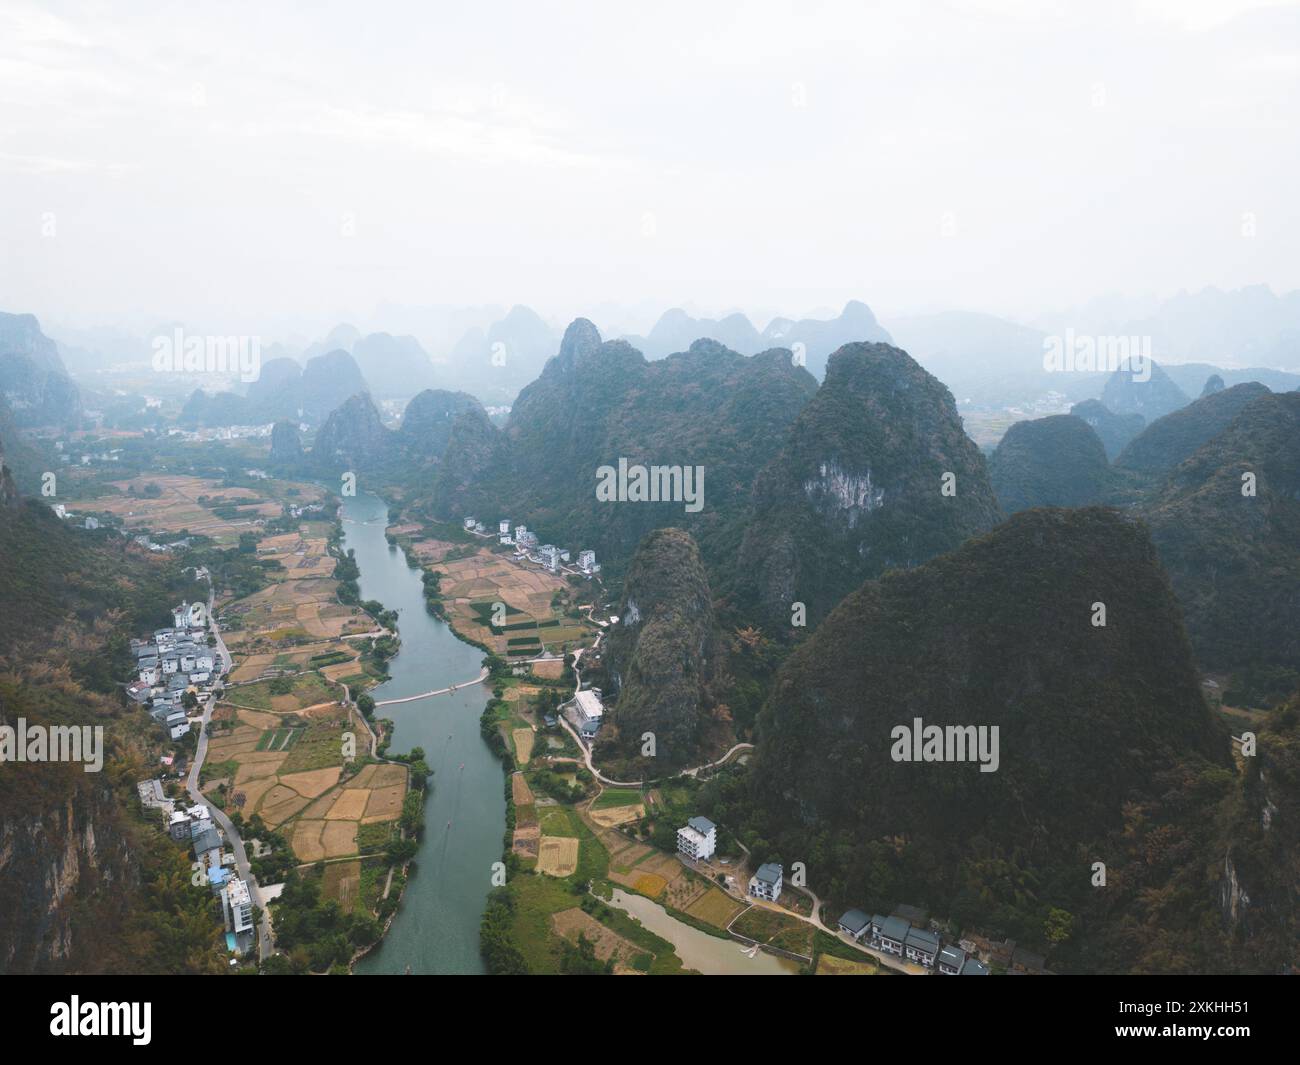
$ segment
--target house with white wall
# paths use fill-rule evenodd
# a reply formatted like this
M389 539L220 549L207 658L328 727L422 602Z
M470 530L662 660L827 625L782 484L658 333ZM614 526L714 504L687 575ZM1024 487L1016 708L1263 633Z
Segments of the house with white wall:
M710 820L702 816L694 816L689 819L687 825L677 831L677 848L679 852L694 860L707 860L716 852L716 825Z
M783 879L783 868L780 864L772 863L763 863L751 878L749 884L749 894L754 897L776 902L781 894Z

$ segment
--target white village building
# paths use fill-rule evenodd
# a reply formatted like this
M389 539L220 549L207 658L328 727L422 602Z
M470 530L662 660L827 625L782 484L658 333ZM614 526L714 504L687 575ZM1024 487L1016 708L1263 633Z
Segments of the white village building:
M716 825L710 820L702 816L694 816L689 819L687 825L677 831L677 848L679 852L695 860L706 860L714 854L716 849Z
M749 882L749 894L754 897L761 898L774 902L778 900L782 890L783 874L783 867L775 863L766 863L761 865Z
M242 879L232 878L226 887L222 889L221 896L228 925L235 934L251 931L253 927L251 900L247 885Z

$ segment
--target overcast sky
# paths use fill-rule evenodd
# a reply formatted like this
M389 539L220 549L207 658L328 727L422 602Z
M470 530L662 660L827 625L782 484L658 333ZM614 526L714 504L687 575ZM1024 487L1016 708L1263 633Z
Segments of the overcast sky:
M70 3L0 0L0 309L93 322L128 315L164 316L245 333L288 320L322 328L345 316L364 317L378 304L526 304L562 320L603 303L724 310L796 314L860 297L881 312L956 306L1026 316L1114 291L1163 294L1210 285L1299 288L1300 9L1245 0L1062 4L1001 1L848 4L600 3Z

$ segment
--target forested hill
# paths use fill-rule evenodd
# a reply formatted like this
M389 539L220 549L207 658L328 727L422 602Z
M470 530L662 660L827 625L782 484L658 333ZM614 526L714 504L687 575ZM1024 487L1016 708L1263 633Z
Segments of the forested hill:
M1148 426L1126 446L1115 462L1118 467L1150 475L1165 474L1190 456L1200 447L1226 428L1245 406L1261 396L1270 395L1269 389L1256 381L1216 391L1210 391L1188 406L1160 418Z
M720 754L732 739L728 718L714 715L720 710L717 687L724 673L724 642L716 625L709 583L694 540L682 530L669 528L650 532L638 548L629 567L618 614L601 657L606 694L616 697L616 704L600 737L599 753L632 760L639 757L647 733L655 737L654 757L633 766L650 778L670 767L699 764L710 739Z
M444 465L435 482L431 507L448 520L472 513L487 521L508 517L536 531L541 538L575 548L593 548L614 573L625 567L640 540L654 528L681 527L697 540L711 573L733 568L755 476L775 452L786 429L816 390L816 380L786 350L776 349L746 357L705 339L694 343L689 350L650 362L624 341L603 342L594 325L581 318L570 325L559 349L539 378L521 392L504 431L497 431L484 419L462 416L454 425ZM602 501L595 494L600 467L617 467L621 458L630 466L703 468L703 495L699 509L686 509L684 502Z
M157 728L137 707L126 707L117 683L127 673L127 637L167 621L172 603L199 592L171 560L149 555L117 537L73 529L36 501L13 500L0 508L0 720L3 724L103 726L106 762L100 772L88 773L77 763L14 763L0 772L0 972L197 972L223 969L209 891L189 887L188 859L154 825L142 826L134 812L134 782L157 769L144 762L138 737Z
M916 565L991 527L1001 516L982 454L965 433L950 391L904 352L887 344L848 344L831 355L825 382L792 424L780 450L755 483L739 566L744 601L775 635L790 636L795 602L804 604L810 629L848 592L888 569Z
M904 898L959 922L1057 949L1054 963L1065 969L1143 968L1177 936L1184 963L1221 964L1197 931L1214 917L1223 855L1208 845L1205 820L1233 789L1227 730L1215 724L1203 699L1176 603L1143 525L1106 508L1028 511L940 558L865 584L841 603L783 667L761 717L757 760L749 779L765 855L807 862L809 879L838 905L880 910ZM921 718L925 725L999 728L997 771L982 772L976 763L894 761L892 729ZM1106 861L1112 888L1104 893L1091 885L1092 861ZM1143 891L1184 893L1176 904ZM1105 625L1095 625L1097 604L1105 604ZM1074 931L1060 939L1062 922Z
M1035 506L1082 506L1099 502L1105 497L1110 481L1110 470L1104 445L1094 429L1075 415L1055 415L1013 424L999 443L989 463L991 480L1001 506L1009 514Z
M1244 407L1229 425L1173 469L1142 512L1181 602L1192 641L1203 667L1233 671L1252 664L1300 669L1300 392L1261 395Z

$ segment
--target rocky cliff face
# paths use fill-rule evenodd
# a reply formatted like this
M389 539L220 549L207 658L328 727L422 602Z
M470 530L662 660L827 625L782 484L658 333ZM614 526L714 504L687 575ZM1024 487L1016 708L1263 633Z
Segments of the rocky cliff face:
M746 598L777 635L790 635L794 603L805 605L807 626L813 627L849 590L889 569L911 567L991 527L1001 516L980 451L964 432L951 393L904 352L883 344L849 344L831 355L825 382L791 425L783 446L755 483L739 566Z
M1300 951L1300 692L1284 706L1277 708L1257 731L1257 754L1243 759L1244 779L1241 801L1231 806L1232 818L1219 843L1222 853L1218 884L1220 917L1232 947L1235 967L1248 971L1271 973L1294 971Z
M139 869L119 824L116 800L107 782L96 778L89 784L69 779L69 791L58 803L38 812L13 810L8 801L0 800L0 972L10 973L66 971L83 967L93 950L96 936L105 934L105 927L90 920L93 914L116 911L115 894L120 902L140 889ZM50 780L30 780L30 786L49 792ZM5 773L16 772L16 767L5 766Z
M1013 424L1000 442L989 463L990 478L1000 504L1009 515L1036 506L1084 506L1100 501L1107 490L1110 472L1104 446L1094 430L1084 420L1072 415L1056 415Z
M721 673L721 650L708 582L696 543L690 535L678 529L668 528L651 532L640 545L628 569L617 625L611 629L603 658L603 670L616 689L617 700L608 731L600 741L613 752L633 759L639 754L647 733L653 736L655 756L645 760L647 772L691 764L698 758L708 736L717 731L712 690Z
M18 493L12 475L4 460L3 450L0 448L0 508L15 505L18 499Z
M14 506L18 500L18 493L11 468L6 460L7 439L15 433L5 401L0 397L0 508Z
M22 425L47 425L70 426L78 423L82 413L80 393L68 375L54 341L43 334L35 317L28 314L19 315L0 313L0 396L6 400L17 422Z

